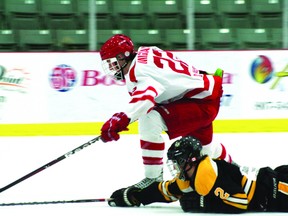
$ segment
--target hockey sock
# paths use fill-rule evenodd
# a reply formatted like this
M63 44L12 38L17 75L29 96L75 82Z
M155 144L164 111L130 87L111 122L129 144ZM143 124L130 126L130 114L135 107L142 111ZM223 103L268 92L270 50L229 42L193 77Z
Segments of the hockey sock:
M141 140L140 141L142 152L142 157L145 170L145 177L150 178L158 178L161 174L162 176L163 166L163 157L165 146L165 142L157 143Z
M232 163L232 156L231 158L230 154L228 154L224 145L222 144L221 143L222 150L221 155L217 158L220 159L224 160L230 163Z

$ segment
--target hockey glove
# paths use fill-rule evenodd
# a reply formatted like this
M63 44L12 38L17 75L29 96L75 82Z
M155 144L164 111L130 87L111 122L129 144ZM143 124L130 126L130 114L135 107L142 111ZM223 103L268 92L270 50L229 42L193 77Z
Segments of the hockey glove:
M117 141L120 137L119 132L126 130L127 132L130 120L127 115L123 112L122 112L114 114L106 123L105 122L101 129L101 139L105 142L113 141L113 140Z
M139 189L135 187L127 187L129 188L124 188L116 190L111 196L111 200L109 201L108 202L109 205L113 207L117 206L118 207L127 207L140 206L140 202L134 198L133 193L139 191Z
M184 212L203 212L204 210L204 198L205 197L201 196L194 191L193 192L185 193L179 200L181 207Z

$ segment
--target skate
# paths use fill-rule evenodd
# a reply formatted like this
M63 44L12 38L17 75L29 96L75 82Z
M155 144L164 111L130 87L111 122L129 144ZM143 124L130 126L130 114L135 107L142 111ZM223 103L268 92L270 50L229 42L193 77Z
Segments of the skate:
M147 177L143 179L139 182L131 186L141 189L142 189L146 188L151 185L151 184L155 182L159 182L163 181L163 170L160 175L156 178L147 178Z

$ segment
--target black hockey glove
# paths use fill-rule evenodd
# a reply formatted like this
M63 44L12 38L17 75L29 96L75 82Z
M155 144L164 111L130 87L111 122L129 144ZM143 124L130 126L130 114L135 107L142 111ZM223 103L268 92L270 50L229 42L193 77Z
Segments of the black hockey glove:
M139 188L131 187L127 187L129 188L125 188L119 189L114 192L113 193L110 198L113 200L108 201L108 204L113 207L117 206L120 207L127 207L140 206L140 202L134 198L133 193L139 191Z
M181 207L184 212L204 212L204 198L205 197L201 196L194 191L193 192L185 193L179 200Z

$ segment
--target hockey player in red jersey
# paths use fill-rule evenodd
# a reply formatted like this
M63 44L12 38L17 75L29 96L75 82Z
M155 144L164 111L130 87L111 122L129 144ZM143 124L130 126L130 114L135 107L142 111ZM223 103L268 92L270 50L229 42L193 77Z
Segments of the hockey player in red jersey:
M136 185L139 187L145 187L153 182L162 180L163 158L165 147L164 141L161 134L164 130L171 139L183 136L193 136L200 140L203 144L203 153L210 155L213 158L218 158L230 162L232 161L224 146L220 143L213 142L213 130L212 123L218 114L222 92L222 76L223 71L219 69L212 75L197 69L190 64L176 57L172 52L164 51L156 47L140 47L136 52L132 41L128 36L119 34L113 36L105 42L100 51L103 69L106 74L118 80L125 80L131 98L127 109L113 115L109 120L105 122L101 129L101 137L104 142L115 141L119 139L119 132L126 130L129 124L138 120L139 126L140 143L145 173L145 178Z
M175 177L173 180L163 181L159 183L155 182L142 190L133 186L117 190L113 193L109 202L109 206L119 206L124 207L146 205L156 202L161 202L168 203L180 200L180 204L184 212L237 213L250 211L265 212L288 212L288 165L283 165L276 168L274 170L269 167L257 168L237 166L222 160L216 160L206 155L201 155L202 146L198 139L188 136L175 141L168 150L167 157L172 173Z

